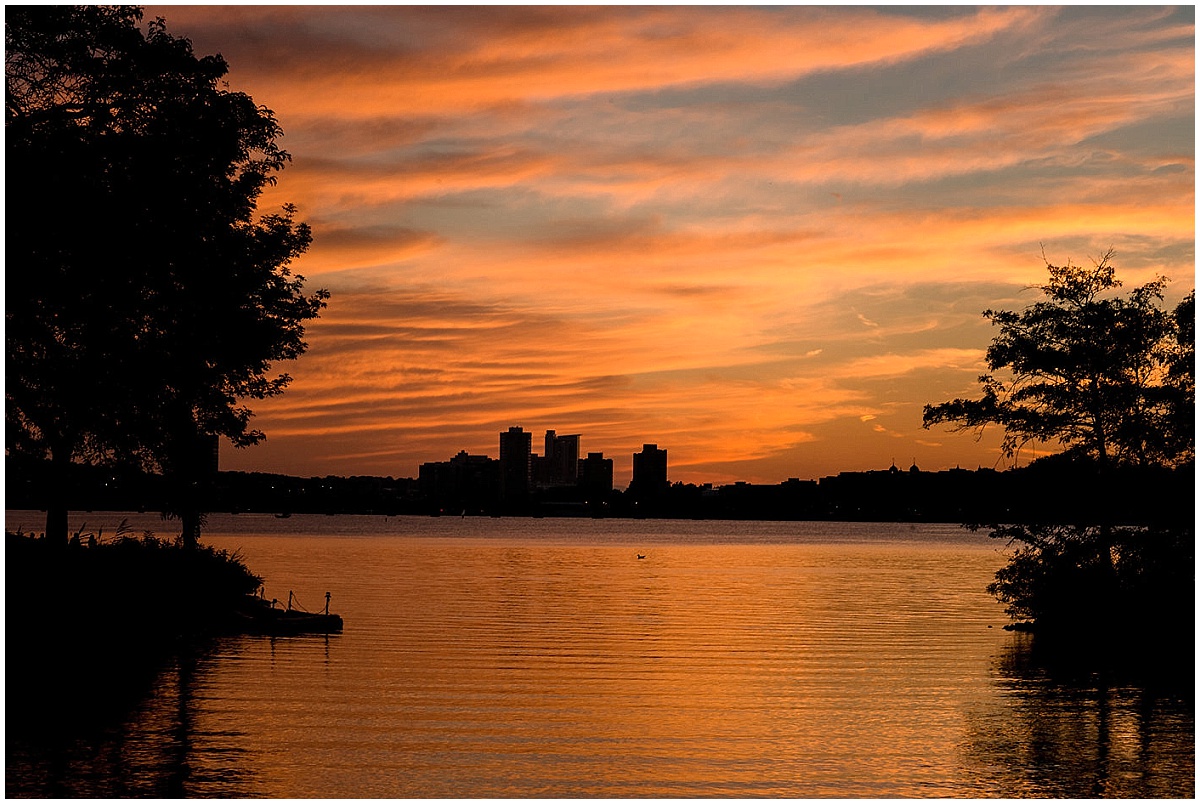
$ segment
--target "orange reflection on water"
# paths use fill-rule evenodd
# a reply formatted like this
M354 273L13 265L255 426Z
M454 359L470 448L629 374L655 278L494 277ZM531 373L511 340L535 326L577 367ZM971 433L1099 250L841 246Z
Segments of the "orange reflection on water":
M241 549L249 564L267 577L268 596L319 603L327 590L348 625L342 635L281 638L234 637L165 673L158 690L108 753L129 753L138 777L115 789L111 772L77 773L75 794L234 795L248 797L800 797L1184 795L1195 779L1192 705L1143 689L1056 686L1020 663L1019 641L999 627L1005 619L983 588L1004 559L988 540L949 527L798 523L660 523L506 520L372 520L355 532L327 518L298 515L268 528L307 528L308 535L213 535L216 546Z
M330 690L315 697L338 732L370 736L347 745L346 774L370 752L376 777L390 767L394 786L374 793L402 795L873 795L898 790L959 790L960 780L947 777L961 723L961 705L986 673L988 649L1003 633L986 629L998 612L980 590L998 559L986 550L958 557L873 545L676 545L647 548L641 561L632 546L507 543L484 540L339 541L340 561L367 570L341 598L349 628L331 643ZM329 788L328 768L317 779L298 766L274 795L304 795ZM960 574L962 589L944 587L948 574ZM346 777L347 791L361 790L362 780Z

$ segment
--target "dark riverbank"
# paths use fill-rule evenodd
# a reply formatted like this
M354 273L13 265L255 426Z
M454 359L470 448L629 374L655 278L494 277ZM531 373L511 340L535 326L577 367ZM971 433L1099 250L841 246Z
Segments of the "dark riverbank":
M103 543L90 544L86 536L66 546L55 546L42 539L11 533L6 535L6 698L9 715L34 725L58 711L90 710L134 694L157 667L182 647L229 629L237 612L262 581L235 555L205 547L189 550L148 535L107 537Z

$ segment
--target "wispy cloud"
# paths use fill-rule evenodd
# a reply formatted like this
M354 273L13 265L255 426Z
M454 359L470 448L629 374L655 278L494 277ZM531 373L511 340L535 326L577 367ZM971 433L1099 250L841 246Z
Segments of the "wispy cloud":
M276 112L295 161L261 205L296 202L316 237L296 269L334 294L285 395L254 405L267 444L225 457L226 465L310 474L360 472L413 476L421 461L445 459L460 449L495 454L498 432L513 424L583 433L585 447L617 458L618 483L628 481L629 455L651 440L669 449L673 480L763 480L887 466L899 449L926 467L994 463L995 443L920 429L921 405L970 392L991 332L979 310L1031 302L1023 288L1040 280L1042 246L1055 261L1081 261L1115 246L1118 268L1130 283L1165 272L1179 297L1194 284L1194 12L1189 8L465 7L148 7L203 52L221 52L231 64L230 82Z

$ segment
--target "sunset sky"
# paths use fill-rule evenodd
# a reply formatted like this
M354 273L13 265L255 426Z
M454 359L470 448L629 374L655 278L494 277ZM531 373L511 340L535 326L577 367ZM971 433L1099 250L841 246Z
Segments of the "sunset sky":
M333 296L308 333L309 353L284 369L295 378L284 396L252 405L268 441L247 450L222 449L222 468L302 474L416 475L421 462L448 459L460 450L496 457L500 432L515 424L532 431L536 453L546 429L582 434L581 449L613 457L618 488L629 482L632 454L648 441L668 450L671 481L768 483L917 462L923 470L998 465L997 438L921 429L921 406L976 393L983 353L994 332L979 313L989 307L1016 309L1034 301L1046 259L1087 264L1111 247L1126 287L1166 274L1171 305L1194 287L1194 8L623 7L217 7L146 6L202 54L220 52L230 63L229 85L275 111L293 160L259 210L293 201L314 231L314 245L293 268Z

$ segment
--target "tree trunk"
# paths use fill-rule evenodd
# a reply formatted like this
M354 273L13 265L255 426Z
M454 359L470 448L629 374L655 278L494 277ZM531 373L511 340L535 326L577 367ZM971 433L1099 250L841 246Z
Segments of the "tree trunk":
M68 525L70 477L70 461L71 449L59 443L51 448L51 463L50 480L47 498L45 537L48 543L57 547L65 547L68 542Z
M45 535L47 542L57 547L66 547L68 540L68 509L61 499L56 497L47 506L45 529Z
M182 522L182 531L181 535L183 544L186 549L195 549L198 545L198 541L201 533L202 521L202 514L193 508L180 512L180 518Z
M179 428L171 446L169 463L172 491L172 510L182 522L181 540L184 547L190 549L197 548L203 523L204 513L208 504L215 470L212 459L216 437L197 433L195 424L188 419Z
M1120 497L1120 493L1109 466L1107 454L1101 453L1096 487L1098 491L1100 522L1098 530L1098 557L1102 574L1102 586L1094 603L1097 613L1102 622L1111 624L1120 613L1118 601L1120 586L1119 576L1114 554L1114 547L1116 543L1113 514L1109 502Z

